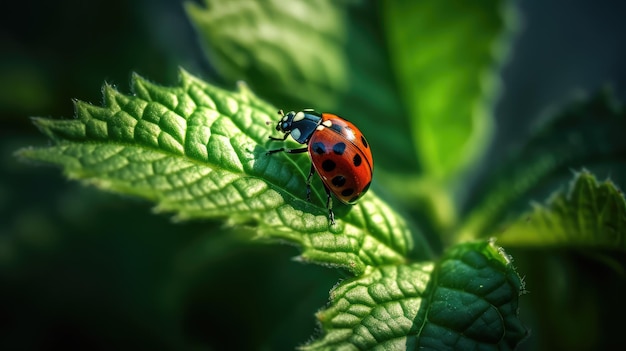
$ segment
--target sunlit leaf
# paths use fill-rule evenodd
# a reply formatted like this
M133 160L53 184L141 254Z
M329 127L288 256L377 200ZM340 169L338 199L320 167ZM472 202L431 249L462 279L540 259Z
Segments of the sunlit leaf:
M491 136L493 103L498 94L497 69L506 52L505 39L510 32L513 18L510 0L499 0L472 2L458 2L434 0L416 1L383 1L383 12L390 53L403 100L409 111L414 144L427 176L440 180L449 180L479 157Z
M388 59L385 43L380 33L378 6L368 3L327 0L262 1L232 0L226 1L204 0L204 6L191 2L186 2L186 10L199 35L209 60L225 81L232 83L244 79L259 95L286 110L308 108L314 108L323 112L333 112L355 123L368 137L378 166L398 172L415 173L418 167L408 128L409 124L404 108L400 102ZM384 155L395 155L391 159Z
M342 266L358 274L367 267L403 262L414 244L406 223L370 191L356 206L336 205L337 224L332 226L328 223L325 194L318 179L315 183L312 204L305 201L305 177L311 161L304 155L266 155L266 151L274 145L267 139L272 130L265 122L276 117L276 110L256 97L242 85L239 92L228 92L209 85L182 71L180 86L170 88L155 85L135 75L132 81L133 96L123 95L110 86L104 88L105 107L98 107L82 102L76 102L76 118L69 120L37 118L35 124L56 143L50 147L22 149L19 153L21 157L61 165L70 178L79 179L103 189L142 197L156 202L158 211L175 212L178 219L201 218L223 218L230 224L244 225L257 232L262 237L286 240L302 245L302 259L325 264ZM417 249L422 253L428 250L424 244Z

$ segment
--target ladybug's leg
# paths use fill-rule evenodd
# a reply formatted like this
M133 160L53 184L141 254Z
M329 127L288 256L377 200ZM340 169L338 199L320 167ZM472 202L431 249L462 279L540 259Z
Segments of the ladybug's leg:
M286 133L282 136L284 137L277 137L269 136L269 139L273 140L282 141L286 140L287 138L290 134L291 133Z
M282 148L272 150L268 150L266 153L266 155L268 155L280 152L293 153L301 153L309 151L307 147L298 149L285 149L284 147L280 147Z
M324 187L327 194L327 201L326 205L328 210L328 215L331 225L333 225L335 224L335 220L334 213L332 210L332 201L331 192L329 188L324 184Z
M311 200L311 187L310 185L312 176L315 174L315 169L312 163L311 166L309 174L307 178L306 185L306 197L308 202L312 201Z

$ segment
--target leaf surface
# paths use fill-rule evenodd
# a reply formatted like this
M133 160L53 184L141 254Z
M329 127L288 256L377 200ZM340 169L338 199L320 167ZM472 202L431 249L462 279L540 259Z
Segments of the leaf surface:
M277 118L276 109L256 97L243 85L238 92L228 92L209 85L182 70L179 87L164 87L153 84L136 75L132 79L133 96L123 95L109 85L104 87L105 106L99 107L76 101L76 119L62 120L35 118L35 124L56 143L50 147L21 149L18 153L21 157L61 165L70 178L83 180L105 190L142 197L155 202L159 212L174 212L179 220L194 218L224 218L232 225L242 225L256 231L260 237L285 240L302 246L301 259L318 263L344 267L358 275L367 267L404 262L413 245L413 239L405 222L371 191L356 206L336 205L337 225L330 226L327 217L325 194L318 178L313 184L313 200L309 204L305 199L305 179L311 162L305 155L265 154L267 150L279 147L267 139L273 129L265 123ZM423 254L428 249L422 244L419 249Z
M404 104L410 113L411 131L416 151L428 177L441 181L450 180L478 158L490 139L492 128L492 108L498 93L497 69L505 55L508 41L504 40L510 33L513 17L510 0L498 0L471 2L454 2L434 0L418 1L393 0L383 2L383 13L390 54Z
M560 191L556 193L544 204L534 204L533 209L522 216L508 227L499 237L499 243L509 246L559 246L592 247L617 250L626 252L626 203L622 192L610 181L606 181L599 184L594 176L588 172L582 171L575 176L568 192Z
M503 251L489 242L474 242L452 247L437 263L429 262L406 265L377 267L367 271L363 276L345 281L331 291L331 300L328 308L319 312L318 317L324 333L320 338L301 348L305 350L351 350L374 349L386 350L447 349L492 349L511 350L528 334L518 318L518 297L523 291L523 284Z

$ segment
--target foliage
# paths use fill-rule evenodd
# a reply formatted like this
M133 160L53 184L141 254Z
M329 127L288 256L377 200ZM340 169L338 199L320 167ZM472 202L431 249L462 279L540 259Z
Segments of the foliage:
M620 131L626 130L625 111L608 90L574 101L550 114L502 164L492 166L475 185L466 180L472 166L481 161L492 134L494 103L499 94L498 73L509 48L516 17L511 1L498 0L449 8L437 0L415 2L389 1L379 5L323 0L292 3L206 0L204 6L189 2L184 6L202 41L209 61L227 87L237 84L237 90L221 89L180 68L178 84L170 87L155 84L134 73L131 79L131 94L126 95L105 83L102 107L75 100L75 119L33 118L34 125L53 142L45 147L23 147L16 152L19 159L61 166L67 177L109 192L141 198L155 204L155 212L171 214L182 228L202 219L208 229L192 228L199 247L175 251L165 246L145 251L169 253L173 258L162 266L169 272L162 315L177 321L191 290L204 282L203 269L174 267L218 267L222 256L243 250L234 262L247 266L250 236L261 242L286 242L299 248L298 261L330 267L347 276L332 288L327 306L316 314L320 330L309 342L302 338L282 347L308 350L361 349L516 349L529 333L517 309L525 300L526 285L518 273L548 277L550 273L527 265L526 255L550 255L551 250L580 251L619 270L626 245L626 203L618 185L625 179L626 145ZM310 160L303 155L265 154L278 143L268 139L277 110L308 108L337 113L358 125L370 141L377 167L372 190L354 206L336 204L337 224L330 225L326 216L325 197L319 178L314 180L312 202L305 201L305 182ZM235 295L224 294L228 306L212 316L227 324L228 308L248 314L267 304L252 333L274 333L259 344L229 344L244 348L275 347L281 335L296 325L275 317L286 316L297 301L254 294L272 278L284 294L289 284L299 294L339 279L337 275L321 277L313 270L303 278L284 273L281 279L268 277L267 271L255 279L231 266L221 279L244 275ZM142 237L143 223L156 220L130 214L132 233ZM190 346L181 335L169 344L178 349ZM501 246L521 257L519 268ZM465 205L459 200L458 189L470 194ZM545 296L546 291L530 286L531 295ZM608 171L612 178L599 182L595 174L604 175ZM290 265L276 259L279 271ZM272 315L275 326L265 322L265 315ZM299 325L304 336L313 332ZM607 252L621 255L614 260ZM243 327L236 320L231 328Z

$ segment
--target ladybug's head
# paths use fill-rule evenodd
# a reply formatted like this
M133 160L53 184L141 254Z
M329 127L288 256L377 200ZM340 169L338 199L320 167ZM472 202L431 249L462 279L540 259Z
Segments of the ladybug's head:
M307 143L322 120L321 114L309 109L298 112L291 111L286 114L280 109L279 113L282 117L276 126L276 130L282 132L286 135L290 135L296 142L303 144Z
M297 112L291 111L286 114L281 110L280 109L278 113L282 116L282 118L278 123L276 127L276 130L284 133L290 132L292 129L292 125Z

